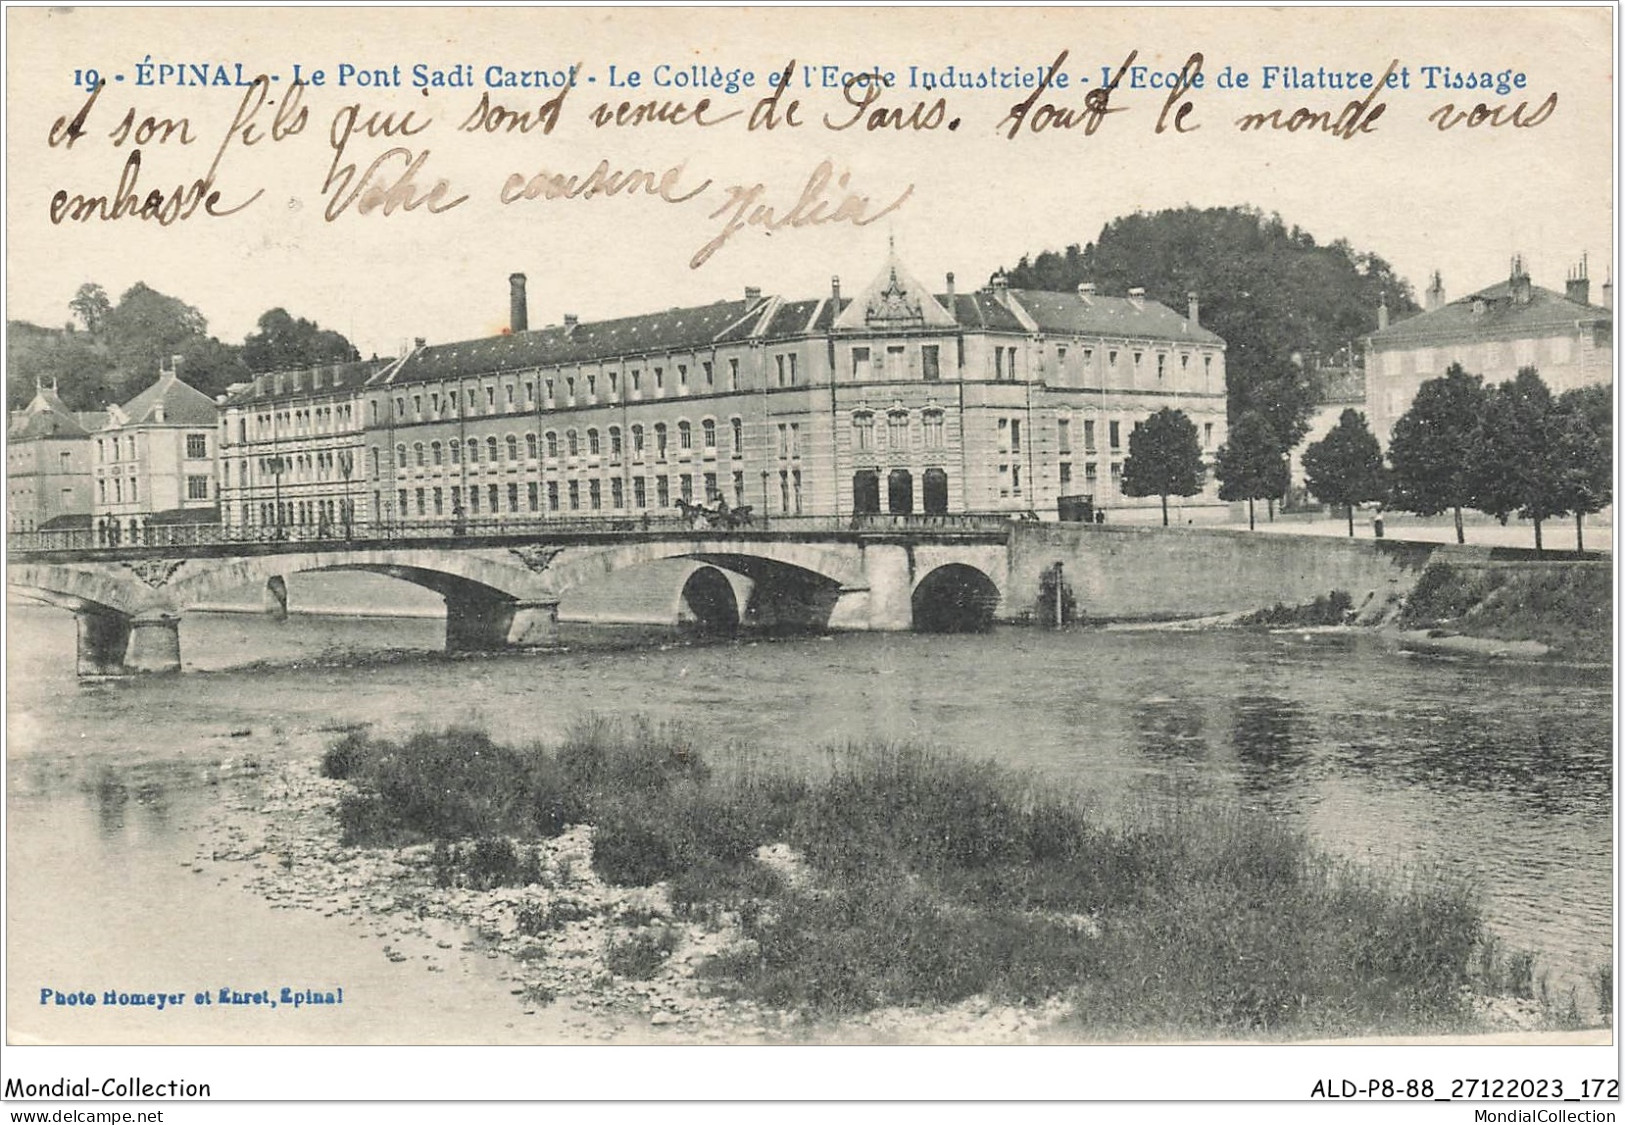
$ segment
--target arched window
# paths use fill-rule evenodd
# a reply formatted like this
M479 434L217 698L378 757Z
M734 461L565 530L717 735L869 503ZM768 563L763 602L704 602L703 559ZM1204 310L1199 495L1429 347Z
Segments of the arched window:
M714 454L716 446L716 420L707 418L702 421L702 446L706 452Z
M645 436L644 427L640 424L634 424L631 429L633 458L637 460L642 460L645 448Z
M587 431L587 437L588 453L595 456L600 453L600 438L599 431L595 428L589 428Z
M926 469L923 475L923 508L925 513L935 515L948 513L948 477L943 469L934 467Z
M566 431L566 440L567 452L569 456L574 457L579 455L579 444L577 431L573 428Z
M537 434L528 432L525 436L526 443L527 459L533 461L537 459L538 455L538 447Z
M451 464L455 465L460 463L462 459L462 446L460 442L456 440L452 440L449 444L450 460Z
M380 476L380 452L378 447L374 446L370 450L371 457L370 461L371 465L371 474L374 479Z
M874 449L874 415L869 412L860 412L853 415L852 421L853 429L853 445L855 450L859 452L866 452Z
M944 413L939 410L927 410L922 413L922 425L925 449L939 449L944 447Z
M403 443L396 446L396 462L397 468L404 468L406 464L406 447Z
M477 439L469 438L467 441L467 459L470 464L478 463L479 459L479 445Z
M513 462L518 460L518 441L515 435L510 434L506 436L505 442L506 446L506 457L509 462Z
M423 443L419 442L414 444L414 460L417 467L424 467L426 463L425 447Z
M733 456L740 457L743 453L743 436L742 419L735 417L730 420L732 435L732 447L731 452Z
M619 460L623 450L621 429L617 426L610 426L609 430L610 454L612 459Z
M683 420L678 423L679 444L679 448L684 451L689 451L692 447L692 438L691 425L687 420Z
M546 456L550 459L555 459L559 456L558 436L556 432L552 431L545 432L545 440Z
M495 436L488 436L486 439L486 456L489 463L495 463L499 460L498 449L498 443Z
M665 460L667 453L667 427L665 423L656 423L655 428L655 443L657 460Z
M436 441L431 443L431 461L433 465L438 466L443 465L443 448L440 442Z

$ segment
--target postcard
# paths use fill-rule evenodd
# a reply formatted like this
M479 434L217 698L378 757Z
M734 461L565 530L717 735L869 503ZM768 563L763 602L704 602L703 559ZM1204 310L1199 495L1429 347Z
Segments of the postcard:
M678 1098L1549 1103L1616 1100L1612 488L1616 11L1584 7L8 8L6 97L7 449L5 1096L8 1102Z

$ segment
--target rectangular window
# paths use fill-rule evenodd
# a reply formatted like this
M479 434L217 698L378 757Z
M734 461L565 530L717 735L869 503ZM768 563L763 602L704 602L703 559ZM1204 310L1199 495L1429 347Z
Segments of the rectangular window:
M799 434L800 428L799 423L791 423L789 435L789 451L791 459L799 459L800 455L800 449Z
M580 509L580 493L578 481L569 481L567 484L569 504L569 509L575 511Z
M1204 423L1203 430L1203 448L1207 450L1212 448L1213 430L1213 423Z
M602 506L602 502L601 481L597 479L589 480L589 505L592 510L600 510Z
M729 358L729 390L739 390L739 362L737 358Z
M633 478L633 488L634 504L636 508L643 509L647 507L646 479L640 476Z
M398 492L398 503L397 510L400 517L404 519L408 513L408 491L401 488Z
M1070 453L1071 449L1070 432L1071 434L1070 419L1061 418L1057 420L1057 451L1063 454Z
M732 476L733 482L733 489L735 500L735 505L738 506L745 504L744 493L744 473L741 471L735 471Z
M670 498L669 479L663 475L656 478L657 490L657 507L665 508L670 506Z
M1001 381L1004 379L1004 349L1001 347L994 347L995 369L995 381Z
M1121 448L1121 422L1116 420L1111 420L1108 425L1109 427L1109 440L1110 448L1115 451Z
M186 442L187 458L192 460L203 459L208 456L207 443L207 435L194 433L187 435Z
M611 480L611 494L612 508L616 510L624 509L624 482L621 478L617 477Z
M716 502L719 497L717 473L706 473L704 476L705 500L708 504Z
M529 482L527 485L527 511L534 513L539 511L539 491L537 482Z
M433 514L439 516L443 514L443 489L439 487L435 487L432 491L432 496Z
M517 483L508 483L507 488L508 508L511 513L517 513L519 510L519 492Z
M693 503L693 479L692 474L684 473L679 476L680 491L681 496L685 503Z
M688 370L687 366L683 364L678 364L678 381L680 389L686 390L688 385Z
M1011 451L1018 454L1021 450L1021 422L1017 419L1013 419L1010 424L1011 438Z
M939 345L924 345L921 350L923 377L925 381L936 381L940 379Z
M550 480L547 484L548 509L551 513L559 511L560 505L558 482Z
M187 496L189 500L207 500L209 496L208 476L187 476ZM134 484L132 480L132 500L134 497Z
M891 380L900 380L906 378L907 371L906 348L901 345L892 345L887 347L886 363L887 367L887 378Z
M868 381L871 377L871 355L869 347L853 347L852 352L852 357L854 376L855 381Z
M708 388L714 386L714 367L712 362L703 360L702 365L705 383Z
M1059 471L1059 484L1063 490L1071 485L1072 479L1072 466L1070 462L1060 462L1058 467Z
M786 459L788 455L788 425L785 423L777 423L778 438L777 453L779 459Z
M780 354L775 356L777 375L777 385L783 388L786 384L786 358L784 354Z
M1093 420L1084 420L1084 447L1085 451L1090 453L1094 452L1096 448L1095 423Z
M1087 486L1092 489L1097 483L1097 479L1098 475L1096 462L1085 462L1085 481Z

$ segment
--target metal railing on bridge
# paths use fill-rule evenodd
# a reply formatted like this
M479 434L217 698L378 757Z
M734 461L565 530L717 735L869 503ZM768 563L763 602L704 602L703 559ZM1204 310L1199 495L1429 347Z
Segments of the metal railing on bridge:
M219 526L214 524L154 525L129 530L107 527L59 529L9 533L6 538L8 552L104 551L134 548L294 544L314 546L340 546L348 542L411 541L469 541L580 536L687 535L697 533L721 537L738 533L943 535L1003 532L1016 516L1009 513L904 514L881 513L840 516L753 516L744 520L703 515L641 513L592 516L504 517L484 519L437 519L329 524Z

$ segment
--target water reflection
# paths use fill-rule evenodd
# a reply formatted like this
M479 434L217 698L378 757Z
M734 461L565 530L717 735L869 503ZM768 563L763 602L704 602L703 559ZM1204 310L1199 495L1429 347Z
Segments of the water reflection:
M1152 698L1143 701L1134 707L1132 714L1138 748L1149 760L1170 762L1192 762L1205 758L1208 752L1201 705L1188 699Z
M1297 702L1270 695L1247 695L1235 700L1230 744L1240 765L1241 780L1248 793L1263 794L1305 781L1303 775L1312 760L1308 726L1303 709Z

